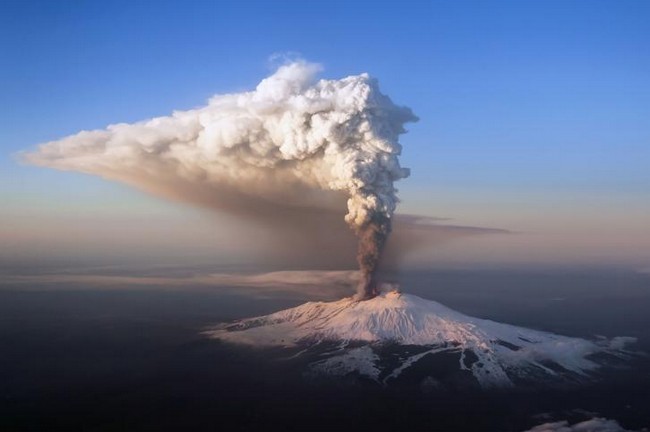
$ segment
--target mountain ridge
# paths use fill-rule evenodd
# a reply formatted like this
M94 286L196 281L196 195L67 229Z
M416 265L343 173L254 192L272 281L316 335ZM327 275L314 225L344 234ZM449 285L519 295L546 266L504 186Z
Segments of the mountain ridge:
M621 337L592 340L563 336L469 316L453 310L437 302L400 292L395 285L384 284L378 296L364 301L347 298L331 302L311 302L264 316L246 319L219 326L206 332L208 336L234 343L260 347L302 348L304 353L324 343L336 343L339 349L323 354L324 358L310 364L310 371L339 376L356 373L377 381L382 374L384 383L396 379L406 370L427 356L443 353L459 353L458 368L471 373L482 387L507 387L513 385L513 378L537 378L546 377L579 379L586 378L602 364L594 358L598 353L620 358L630 353L623 348L634 338ZM382 364L379 348L387 344L423 347L416 355L404 354L396 366L387 371Z

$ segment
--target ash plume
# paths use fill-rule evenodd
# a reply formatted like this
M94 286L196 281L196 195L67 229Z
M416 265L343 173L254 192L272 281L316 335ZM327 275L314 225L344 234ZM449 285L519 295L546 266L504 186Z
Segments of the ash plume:
M356 299L365 300L374 297L379 294L379 287L376 278L376 273L384 246L391 231L391 219L386 215L376 213L371 216L369 221L359 227L355 227L358 239L358 246L357 259L362 275L361 281L358 286Z
M397 138L405 132L404 124L418 120L409 108L398 106L379 90L377 81L365 73L336 80L317 79L321 66L303 61L296 61L282 66L249 92L213 96L206 106L131 124L113 124L102 130L84 131L65 138L40 145L35 151L23 153L23 159L32 164L87 173L126 183L156 195L250 217L258 221L284 217L295 209L299 215L309 211L329 211L345 196L347 200L346 222L359 237L358 260L363 275L358 294L359 299L371 298L375 293L374 277L382 250L391 229L391 221L398 201L394 182L408 176L409 170L401 167L398 158L402 150Z

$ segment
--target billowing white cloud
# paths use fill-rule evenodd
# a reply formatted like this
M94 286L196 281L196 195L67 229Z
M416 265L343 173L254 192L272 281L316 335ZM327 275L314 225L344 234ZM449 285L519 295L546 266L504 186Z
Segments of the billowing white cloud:
M221 190L299 206L313 203L313 195L287 193L295 188L345 192L349 195L347 221L360 226L374 211L391 215L397 203L393 181L408 177L408 170L401 167L398 160L401 148L397 141L405 122L417 120L409 109L395 105L379 91L376 81L365 74L337 80L316 80L320 65L299 61L281 67L250 92L214 96L205 107L131 124L113 124L102 130L86 131L42 145L35 151L24 154L24 159L30 163L65 170L79 171L126 182L145 189L152 189L181 200L187 199L185 186L192 185L201 190L213 188L215 203L219 203ZM227 208L229 196L223 196Z
M74 170L124 182L165 197L202 204L236 213L252 214L259 219L278 217L288 218L287 208L331 208L331 202L342 194L347 198L347 213L344 218L360 238L359 261L365 274L373 273L390 227L390 222L398 201L393 183L408 176L409 170L401 167L398 160L401 150L397 137L405 132L403 124L417 120L410 109L396 105L379 90L377 81L364 74L336 80L317 80L320 65L301 60L281 66L273 75L261 81L254 91L213 96L207 106L131 124L113 124L102 130L86 131L42 145L35 151L24 154L24 159L30 163L65 170Z

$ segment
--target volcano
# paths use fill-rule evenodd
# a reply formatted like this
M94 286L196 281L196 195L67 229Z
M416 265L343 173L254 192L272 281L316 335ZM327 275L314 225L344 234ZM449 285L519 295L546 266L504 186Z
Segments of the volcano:
M402 293L394 285L384 284L376 297L363 301L347 298L332 302L312 302L264 316L246 319L218 326L205 332L208 336L228 342L258 347L283 347L309 359L308 373L341 376L358 375L383 384L397 382L408 369L418 369L424 380L431 379L430 360L444 355L447 360L452 356L457 374L472 378L480 387L509 387L519 383L533 381L579 381L589 379L601 366L633 354L624 347L636 339L628 337L600 338L593 340L564 336L468 316L433 301Z

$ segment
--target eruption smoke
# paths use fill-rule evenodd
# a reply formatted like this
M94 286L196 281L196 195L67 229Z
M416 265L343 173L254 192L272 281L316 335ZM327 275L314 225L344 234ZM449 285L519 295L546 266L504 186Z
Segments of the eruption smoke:
M402 150L397 138L405 131L403 124L418 120L409 108L398 106L379 91L377 81L364 74L333 80L316 79L320 65L299 61L282 66L260 83L254 91L213 96L207 106L131 124L113 124L102 130L86 131L55 141L43 144L35 151L22 155L29 163L65 170L79 171L127 183L152 193L176 200L188 201L231 212L252 214L264 220L266 209L324 209L338 193L347 194L347 211L345 220L358 236L359 243L357 259L363 275L357 298L366 299L376 295L374 276L384 245L391 230L391 220L398 201L394 182L409 175L408 169L400 167L398 158Z

